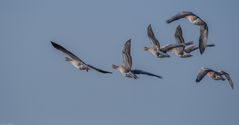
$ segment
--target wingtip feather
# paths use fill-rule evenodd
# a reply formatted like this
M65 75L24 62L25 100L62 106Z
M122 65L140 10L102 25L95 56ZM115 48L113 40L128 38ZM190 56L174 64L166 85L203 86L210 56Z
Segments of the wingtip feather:
M171 23L171 20L167 20L166 23L169 24Z

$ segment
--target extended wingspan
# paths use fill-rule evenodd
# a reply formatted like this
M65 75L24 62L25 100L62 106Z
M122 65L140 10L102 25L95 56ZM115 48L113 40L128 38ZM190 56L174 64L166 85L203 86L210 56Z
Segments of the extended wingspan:
M180 12L173 16L165 22L170 23L176 20L178 20L182 18L186 18L184 17L189 16L191 15L194 16L196 15L191 12L183 11L184 12Z
M130 70L135 74L142 74L156 77L162 79L162 76L159 76L145 71L136 69L134 70Z

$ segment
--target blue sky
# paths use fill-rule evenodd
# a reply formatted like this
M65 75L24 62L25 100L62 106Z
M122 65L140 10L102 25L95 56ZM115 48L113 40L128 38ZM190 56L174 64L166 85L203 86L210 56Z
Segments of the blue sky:
M122 0L118 1L110 0L43 0L39 1L31 0L0 0L0 7L0 77L0 124L29 125L67 125L71 124L96 125L174 125L186 125L190 124L197 125L226 125L239 125L239 99L238 77L239 71L238 67L239 61L238 55L239 51L238 32L239 27L238 22L238 8L239 2L235 0L210 1L204 0L195 0L191 2L187 0ZM183 59L173 56L167 59L156 58L143 50L143 46L150 46L146 33L147 24L152 24L155 33L161 44L175 43L174 34L176 26L180 23L186 41L198 41L199 28L182 19L167 25L165 21L175 14L183 10L192 11L206 21L209 27L209 43L215 43L217 47L207 48L203 56L196 52L192 58ZM132 49L133 67L145 70L163 76L163 80L141 75L139 80L127 79L111 69L111 64L122 64L121 51L124 42L130 38L132 39ZM107 75L92 71L87 73L78 70L64 61L64 56L52 47L50 43L52 39L73 52L86 62L95 66L106 70L113 71L113 75ZM230 73L236 87L232 91L227 81L214 81L206 77L199 83L194 82L198 71L203 66L217 70L222 69Z

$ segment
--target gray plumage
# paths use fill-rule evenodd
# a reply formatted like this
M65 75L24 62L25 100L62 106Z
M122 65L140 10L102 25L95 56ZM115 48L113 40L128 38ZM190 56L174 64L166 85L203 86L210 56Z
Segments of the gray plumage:
M126 42L124 45L123 49L122 50L123 64L126 68L131 69L132 65L132 58L130 53L131 49L131 39L130 39L127 41Z
M181 43L182 47L172 48L174 49L169 50L169 52L171 52L180 57L181 58L187 58L193 56L190 54L185 52L184 50L186 46L193 44L193 41L187 42L186 43L183 37L183 33L180 25L178 25L176 29L175 34L175 36L174 34L176 42L179 46Z
M156 49L160 49L160 44L158 40L155 36L153 31L152 28L151 24L149 24L149 26L147 28L147 33L148 37L152 43L153 47L158 48Z
M178 44L182 44L186 46L190 45L194 43L193 41L187 42L185 42L183 35L182 29L180 25L178 25L176 29L175 34L176 43Z
M200 30L199 45L199 49L201 54L203 54L203 51L204 53L206 46L207 48L208 36L208 28L207 24L200 26Z

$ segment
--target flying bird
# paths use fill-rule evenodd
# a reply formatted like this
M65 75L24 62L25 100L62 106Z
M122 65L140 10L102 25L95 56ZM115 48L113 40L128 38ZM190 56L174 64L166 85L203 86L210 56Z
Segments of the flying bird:
M184 50L186 46L194 44L193 43L193 41L187 42L184 41L183 34L182 30L180 25L178 25L176 29L175 34L176 43L179 44L183 44L184 46L182 47L174 48L168 51L171 52L180 57L183 58L191 57L192 55L190 53L186 53Z
M52 41L51 42L52 46L58 50L62 52L66 55L65 60L66 61L70 63L76 68L80 70L84 70L88 72L88 70L93 69L96 71L100 72L101 73L110 73L110 74L113 72L110 72L100 69L97 68L88 64L87 64L84 62L78 57L68 50L66 49L62 46Z
M232 89L234 88L234 85L232 80L230 76L227 72L223 71L224 70L215 71L209 68L205 68L203 66L197 76L196 81L196 82L200 82L204 77L206 75L211 78L215 80L220 80L225 81L223 80L227 79Z
M203 54L205 50L206 46L207 48L208 34L208 26L206 22L199 17L193 13L188 11L184 11L180 12L173 16L165 22L169 23L168 24L174 21L178 20L182 18L186 18L190 22L195 25L198 25L200 28L199 46L200 53Z
M147 33L148 37L151 42L152 46L152 48L144 47L144 50L149 52L153 54L155 56L161 58L169 57L171 56L167 54L168 51L175 48L181 47L184 45L180 44L168 44L164 46L161 47L159 42L155 36L152 29L151 24L149 24L149 26L147 28Z
M193 13L188 11L184 11L180 12L173 16L165 22L170 23L174 21L178 20L182 18L185 18L189 20L192 24L199 25L206 25L206 22L199 17Z
M145 71L136 69L132 70L132 59L130 49L131 51L131 39L130 39L126 41L124 45L122 50L123 64L118 66L118 65L113 64L112 67L114 69L118 71L123 75L130 78L137 79L138 79L137 73L138 74L142 74L152 76L159 78L163 78L162 77Z

